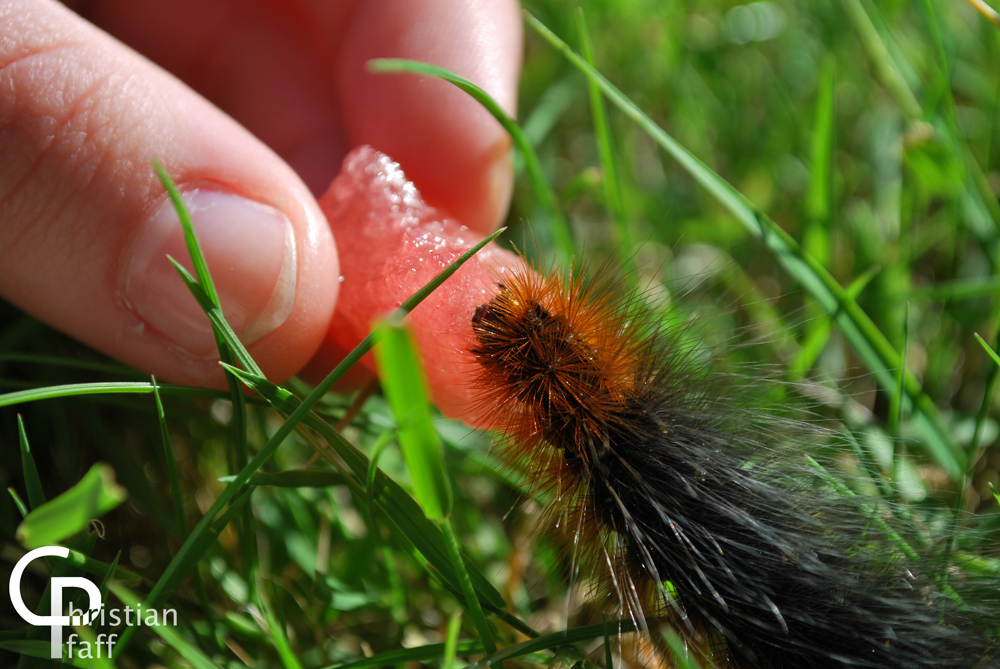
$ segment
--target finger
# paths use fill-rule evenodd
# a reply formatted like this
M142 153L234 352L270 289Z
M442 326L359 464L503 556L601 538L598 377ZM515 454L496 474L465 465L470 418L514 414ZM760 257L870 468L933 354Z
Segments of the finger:
M128 363L179 383L221 383L209 324L164 257L168 253L190 267L179 224L150 165L150 157L159 156L184 193L220 295L224 313L266 373L279 379L296 372L314 352L326 329L337 291L339 271L332 238L323 216L303 183L283 161L237 124L173 78L54 2L28 0L0 6L6 39L0 41L0 281L0 292L14 303L73 336Z
M342 116L349 146L369 144L398 161L429 203L443 209L469 227L484 233L496 228L506 212L512 185L509 139L502 127L478 103L450 84L436 79L411 75L370 74L364 64L374 57L400 57L425 61L450 69L480 85L512 115L516 112L516 90L521 61L521 24L517 3L512 0L427 0L401 3L393 0L372 0L361 4L345 37L340 59L338 86Z

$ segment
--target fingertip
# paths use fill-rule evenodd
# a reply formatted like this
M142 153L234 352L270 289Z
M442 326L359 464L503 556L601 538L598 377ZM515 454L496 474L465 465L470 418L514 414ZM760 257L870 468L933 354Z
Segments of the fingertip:
M399 162L430 204L441 208L471 228L484 233L496 228L506 213L513 182L509 136L495 119L468 95L444 81L408 74L372 74L365 66L370 59L385 57L407 58L433 63L462 75L483 88L511 115L516 114L517 84L521 61L521 22L517 4L511 1L441 0L401 3L390 0L376 0L361 5L343 44L338 74L338 89L348 142L352 147L368 143Z

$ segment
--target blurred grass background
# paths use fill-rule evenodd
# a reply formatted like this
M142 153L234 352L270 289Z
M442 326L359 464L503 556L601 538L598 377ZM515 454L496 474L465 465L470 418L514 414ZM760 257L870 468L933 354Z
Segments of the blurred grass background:
M938 407L956 463L969 461L967 478L942 466L910 419L908 403L880 382L797 277L632 121L608 106L609 134L596 131L586 81L558 52L528 28L519 117L569 221L576 247L593 264L605 257L625 257L654 309L672 301L708 320L724 340L733 330L765 342L738 355L799 381L824 418L846 425L857 438L860 452L843 455L847 470L863 464L932 527L941 527L956 507L978 514L965 522L996 533L1000 514L988 484L1000 482L1000 460L990 383L996 368L972 333L994 344L997 338L1000 247L1000 30L962 0L759 2L605 0L583 3L597 68L666 131L785 230L855 298ZM296 433L278 449L248 503L252 511L224 529L168 602L182 613L181 641L163 641L141 630L117 666L336 666L368 655L443 642L459 605L454 595L381 526L371 526L365 496L322 460L315 480L274 474L303 468L314 459L314 445ZM67 543L109 566L120 552L120 566L147 579L129 586L144 597L178 549L185 534L173 504L177 497L191 526L212 506L241 460L237 426L243 422L224 394L213 397L162 396L180 493L174 496L153 398L148 395L78 395L27 403L0 402L0 482L26 499L16 415L22 414L44 494L50 499L75 485L98 460L111 465L129 500L102 518L104 535L79 533ZM565 592L566 572L554 549L533 533L533 507L489 455L489 437L438 419L455 504L450 518L465 553L506 599L510 611L542 634L601 620L598 609ZM6 304L0 304L0 394L70 383L149 380L80 346ZM507 238L530 253L551 255L555 243L532 185L522 177L515 193ZM368 454L394 418L379 394L373 395L341 434ZM525 2L525 8L579 50L577 3ZM26 637L21 622L5 599L0 616L0 665L43 666L50 663L11 652L9 643ZM14 534L22 517L13 501L0 502L0 582L21 553ZM246 412L247 443L254 454L282 423L279 415L257 400ZM408 490L410 478L395 445L382 450L377 465ZM329 395L317 411L333 425L343 418L354 398ZM619 191L608 191L598 140L610 141ZM502 646L525 638L502 622L496 626ZM395 666L419 666L416 649L392 661ZM479 638L466 614L459 638ZM45 579L34 578L23 591L41 593ZM989 553L996 540L982 534L979 549ZM546 667L554 650L528 657ZM301 397L310 390L294 380L286 385ZM565 650L558 660L570 667L579 657Z

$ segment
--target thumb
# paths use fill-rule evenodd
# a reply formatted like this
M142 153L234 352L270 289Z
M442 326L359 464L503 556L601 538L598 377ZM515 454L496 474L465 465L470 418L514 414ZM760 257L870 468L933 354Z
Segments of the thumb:
M168 74L52 1L7 2L0 10L5 37L0 46L0 290L7 299L67 333L127 363L176 382L219 385L222 381L209 322L165 258L167 253L191 268L178 219L149 162L158 156L182 192L219 293L224 315L268 376L283 379L300 369L316 350L328 324L337 293L339 272L335 246L323 215L309 191L285 163L247 131Z

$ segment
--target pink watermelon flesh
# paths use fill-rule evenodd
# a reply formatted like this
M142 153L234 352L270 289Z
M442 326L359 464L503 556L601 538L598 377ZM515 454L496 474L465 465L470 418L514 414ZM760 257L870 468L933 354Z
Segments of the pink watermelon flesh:
M369 333L373 324L390 313L483 237L426 203L395 161L367 145L352 151L320 203L333 230L337 244L341 269L341 290L328 337L340 350L349 351ZM477 415L477 393L472 383L476 363L468 352L473 345L471 321L477 306L488 302L505 272L523 262L517 256L490 243L407 316L427 373L432 399L445 414L477 425L483 422ZM371 356L365 357L364 364L373 367Z

